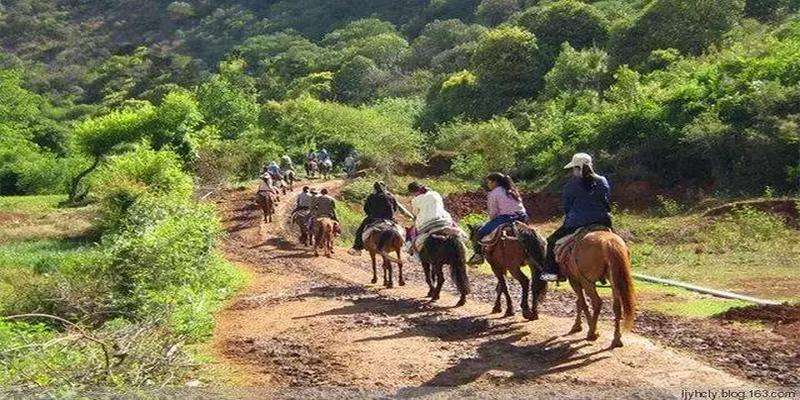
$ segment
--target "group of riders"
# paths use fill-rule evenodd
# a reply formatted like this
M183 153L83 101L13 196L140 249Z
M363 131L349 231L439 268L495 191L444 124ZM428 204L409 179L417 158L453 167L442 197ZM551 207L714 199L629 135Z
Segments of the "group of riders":
M564 168L571 171L571 178L563 190L563 206L565 213L563 225L547 238L546 258L539 277L542 281L559 281L564 279L556 260L556 242L584 227L600 225L611 229L610 186L607 179L595 172L591 155L579 152ZM356 232L351 254L358 255L364 248L363 232L371 225L382 222L389 222L397 225L395 216L400 213L414 220L414 227L408 231L409 246L407 250L412 254L420 250L413 243L423 243L426 236L445 229L459 230L452 216L446 209L442 196L434 190L414 181L406 187L412 198L412 211L407 210L383 182L375 182L373 191L365 200L363 210L366 216ZM498 229L516 221L525 222L529 218L520 193L509 176L501 173L492 173L486 177L486 185L489 190L487 198L487 212L490 219L478 229L472 239L475 254L468 262L473 265L484 263L481 239ZM315 218L327 217L338 222L335 199L324 189L318 193L312 188L304 187L297 199L294 213L302 212L306 222L310 226ZM270 164L272 170L279 166ZM328 154L323 150L320 154Z

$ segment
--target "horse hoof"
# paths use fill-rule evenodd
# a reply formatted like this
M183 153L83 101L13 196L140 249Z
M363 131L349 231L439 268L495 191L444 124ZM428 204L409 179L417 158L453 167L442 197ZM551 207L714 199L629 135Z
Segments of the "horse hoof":
M399 286L405 286L405 282L404 281L400 281L399 284Z
M377 282L377 278L373 278L371 281L371 284L376 284Z
M535 320L536 318L532 312L528 311L523 311L522 316L527 320Z
M494 314L502 312L502 309L499 307L494 307L491 312L492 313Z
M595 334L591 334L587 335L586 340L592 342L596 341L599 337L599 336L596 332Z
M581 332L582 331L582 327L578 326L574 326L568 333L568 335L569 335Z
M610 347L612 349L616 348L620 348L623 347L623 344L621 340L613 340Z
M508 311L502 316L505 318L509 317L513 317L515 315L513 311Z
M466 304L466 300L462 299L463 300L459 300L456 304L455 307L461 307L465 305Z
M437 301L441 298L437 295L435 295L431 297L431 301Z

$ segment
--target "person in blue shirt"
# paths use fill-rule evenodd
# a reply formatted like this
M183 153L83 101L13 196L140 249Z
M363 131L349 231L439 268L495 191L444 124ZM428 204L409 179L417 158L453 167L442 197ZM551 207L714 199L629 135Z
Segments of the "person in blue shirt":
M546 281L563 281L554 252L556 242L562 238L571 234L584 227L592 225L601 225L611 228L612 224L610 209L610 186L607 179L594 171L592 157L584 153L577 153L565 168L571 170L573 177L565 186L562 193L565 218L563 225L548 238L547 253L545 263L540 279Z
M322 149L319 153L317 157L319 162L324 162L330 160L330 156L327 150L326 149Z

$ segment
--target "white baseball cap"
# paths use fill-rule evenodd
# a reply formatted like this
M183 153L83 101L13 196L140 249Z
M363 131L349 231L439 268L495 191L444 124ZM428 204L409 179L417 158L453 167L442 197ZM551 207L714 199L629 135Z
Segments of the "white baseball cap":
M589 154L583 153L578 153L573 156L572 161L565 166L564 169L569 169L577 167L582 167L585 165L592 165L592 158Z

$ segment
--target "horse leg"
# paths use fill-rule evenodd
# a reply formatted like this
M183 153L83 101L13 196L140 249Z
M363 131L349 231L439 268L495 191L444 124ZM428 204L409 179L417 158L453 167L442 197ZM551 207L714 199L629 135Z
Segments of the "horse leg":
M588 321L588 312L584 296L582 287L578 284L572 281L569 281L572 287L576 294L576 317L573 326L568 334L573 334L582 331L582 316L585 312Z
M511 268L510 271L512 276L520 283L522 291L522 296L521 305L522 313L524 318L529 320L533 320L534 316L530 308L529 303L529 295L530 281L520 268Z
M496 298L493 309L492 308L492 313L499 313L502 311L501 298L502 294L501 281L503 280L503 276L501 272L493 267L492 270L496 277L498 282L496 286Z
M435 292L432 300L440 300L440 295L445 278L444 277L443 268L443 264L437 264L434 269L435 269L436 277L437 280Z
M376 256L374 252L370 251L370 256L372 265L373 273L373 277L371 281L372 285L373 284L377 283L378 277L377 279L376 262Z
M403 276L403 264L401 256L401 251L399 247L396 251L396 253L398 261L398 280L399 286L405 286L405 282Z
M591 301L592 307L591 321L589 323L589 331L587 334L587 340L594 341L598 339L597 326L599 317L602 306L602 300L598 294L596 288L592 282L584 288Z
M546 289L547 283L537 278L536 277L536 272L534 269L534 278L532 279L531 286L532 308L533 320L538 320L538 306L543 294Z
M393 276L392 265L390 261L387 259L385 257L383 262L385 271L387 271L388 275L388 284L386 284L387 289L388 288L393 288Z
M623 344L621 340L620 322L621 320L621 302L617 293L613 293L613 300L614 322L615 328L613 340L611 344L611 348L623 347Z
M434 292L434 287L432 279L431 266L429 263L422 262L423 269L424 275L427 286L428 284L429 290L427 294L426 297L432 297Z

